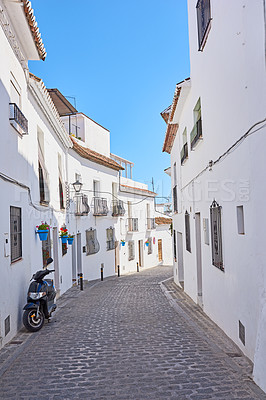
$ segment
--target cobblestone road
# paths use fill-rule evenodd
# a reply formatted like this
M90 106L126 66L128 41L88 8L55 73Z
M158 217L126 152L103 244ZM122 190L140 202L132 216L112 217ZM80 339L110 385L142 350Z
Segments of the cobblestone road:
M178 293L170 280L163 289L159 282L170 277L172 269L168 267L157 267L140 273L116 278L110 278L101 282L86 284L83 293L74 287L58 301L60 306L51 323L47 323L39 333L33 334L22 332L7 346L0 351L0 399L30 399L34 400L73 399L95 400L106 399L162 400L173 399L181 400L212 399L228 400L237 399L245 400L266 399L266 395L257 388L248 376L250 366L243 356L232 358L235 350L230 341L223 340L223 334L207 319L198 312L196 320L193 316L194 305L182 293ZM181 307L178 303L186 305Z

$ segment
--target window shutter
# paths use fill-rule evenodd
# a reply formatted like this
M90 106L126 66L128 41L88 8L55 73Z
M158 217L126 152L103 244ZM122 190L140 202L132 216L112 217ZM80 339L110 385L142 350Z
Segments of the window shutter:
M212 264L223 271L224 271L223 259L222 250L222 236L221 217L221 213L222 207L214 200L210 208L210 212L211 232L212 254Z
M22 234L21 213L21 208L11 206L10 209L10 234L11 256L11 262L13 262L22 257Z

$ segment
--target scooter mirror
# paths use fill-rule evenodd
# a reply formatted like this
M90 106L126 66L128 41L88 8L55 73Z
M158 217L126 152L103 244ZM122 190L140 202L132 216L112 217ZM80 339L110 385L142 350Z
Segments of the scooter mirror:
M53 260L50 256L50 258L48 258L46 264L47 266L53 262Z

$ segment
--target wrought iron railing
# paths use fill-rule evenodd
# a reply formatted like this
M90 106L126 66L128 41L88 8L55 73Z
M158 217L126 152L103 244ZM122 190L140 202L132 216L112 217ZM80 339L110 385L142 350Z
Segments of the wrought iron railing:
M88 199L87 195L83 194L79 194L79 195L74 196L75 210L75 215L78 216L87 216L90 210L90 208L88 204Z
M10 115L9 120L14 122L17 123L20 127L22 131L21 133L24 134L28 134L28 121L19 108L15 103L9 103L10 109Z
M188 145L186 142L183 146L183 147L180 154L181 161L181 165L183 165L184 161L188 158Z
M193 149L201 138L202 138L202 122L201 117L196 123L193 128L191 132L191 149Z
M147 228L148 230L152 230L155 229L156 225L155 227L155 218L147 218Z
M138 218L128 218L128 232L131 232L138 231Z
M115 201L113 201L112 206L112 216L124 216L125 214L125 210L123 201L119 200Z
M107 199L103 198L94 197L93 199L94 209L93 215L96 216L105 216L108 214Z

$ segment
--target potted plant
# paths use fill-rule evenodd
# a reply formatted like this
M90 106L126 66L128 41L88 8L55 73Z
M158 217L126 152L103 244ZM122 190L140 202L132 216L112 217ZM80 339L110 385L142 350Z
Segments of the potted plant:
M149 242L148 239L145 243L146 246L149 246Z
M121 240L121 245L124 246L125 246L125 240Z
M45 222L41 221L41 224L38 226L36 226L38 235L39 235L39 239L42 241L48 240L47 239L48 235L50 226Z
M66 227L61 227L60 230L59 237L61 238L62 242L62 244L66 244L68 240L68 231Z
M69 234L67 240L68 240L68 244L71 245L72 245L74 238L74 234L72 235Z

